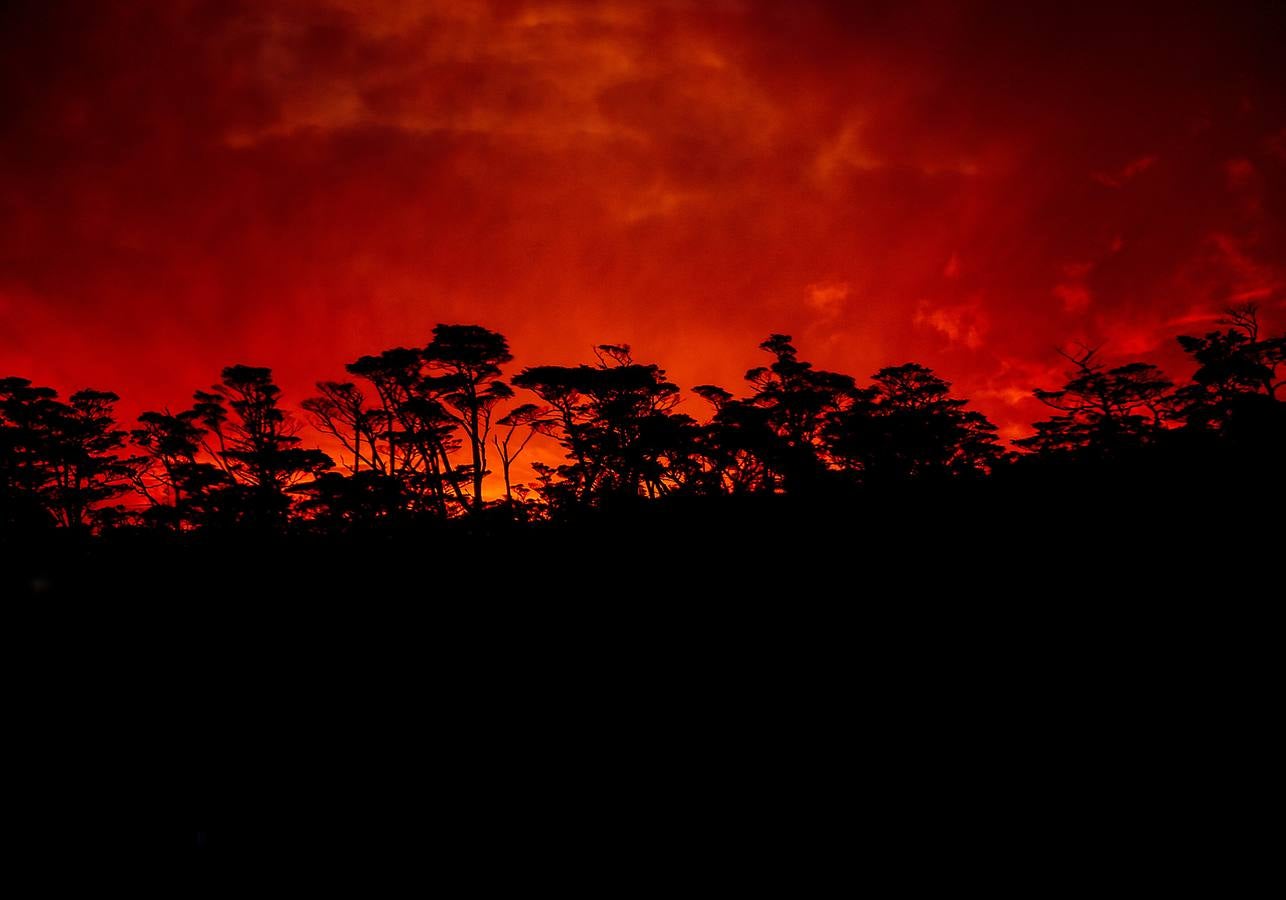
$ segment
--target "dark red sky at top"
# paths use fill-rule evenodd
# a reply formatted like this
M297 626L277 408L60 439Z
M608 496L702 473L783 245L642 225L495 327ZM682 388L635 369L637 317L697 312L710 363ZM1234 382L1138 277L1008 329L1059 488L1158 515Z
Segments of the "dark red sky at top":
M1053 348L1073 340L1102 343L1108 356L1153 359L1184 376L1172 336L1207 329L1223 304L1258 298L1279 326L1286 278L1286 16L1281 5L898 2L379 2L375 0L183 0L72 2L37 0L0 6L0 370L68 390L91 385L121 392L124 412L182 403L233 361L273 366L295 406L316 379L341 377L343 362L390 346L424 344L435 322L477 322L509 334L520 363L587 361L592 343L631 342L640 360L661 362L682 386L712 381L736 390L768 331L791 332L806 359L859 375L911 359L933 366L1009 431L1036 416L1028 390L1054 384L1061 367Z

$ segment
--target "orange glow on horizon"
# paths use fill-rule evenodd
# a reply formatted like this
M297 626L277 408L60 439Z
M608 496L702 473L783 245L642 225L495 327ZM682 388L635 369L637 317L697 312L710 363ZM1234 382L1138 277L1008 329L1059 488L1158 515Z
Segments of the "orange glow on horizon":
M275 0L246 4L161 1L66 8L20 1L0 12L0 230L0 375L19 374L67 392L89 385L119 392L123 421L148 408L179 407L233 362L272 366L294 410L317 380L343 378L343 363L388 347L426 344L434 323L479 323L509 336L514 364L592 362L591 345L620 341L683 387L712 382L740 394L743 371L763 361L755 346L771 331L792 333L804 359L858 376L911 359L933 367L1013 438L1041 413L1029 390L1057 385L1064 367L1053 348L1078 340L1187 375L1174 335L1208 330L1222 305L1254 297L1279 324L1286 282L1286 87L1277 68L1286 33L1281 12L1228 3L1185 12L1147 4L1035 12L982 3L678 2ZM706 404L689 395L683 410L704 419Z

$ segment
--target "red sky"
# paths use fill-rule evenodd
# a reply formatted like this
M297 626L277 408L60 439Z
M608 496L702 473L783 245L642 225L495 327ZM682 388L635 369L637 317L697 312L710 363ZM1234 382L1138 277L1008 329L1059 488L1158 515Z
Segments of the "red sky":
M1208 328L1222 304L1257 297L1279 326L1286 278L1286 14L1272 4L841 3L626 0L579 2L308 0L32 1L0 8L0 369L69 391L89 385L121 392L124 412L182 403L232 362L274 366L293 406L317 379L340 378L344 361L392 346L424 344L435 322L477 322L508 334L521 364L586 362L592 343L631 342L640 361L660 361L681 386L713 381L735 390L769 331L793 333L805 359L859 375L911 359L931 365L1008 430L1039 415L1028 390L1056 386L1060 343L1103 343L1107 356L1153 359L1184 376L1172 336Z

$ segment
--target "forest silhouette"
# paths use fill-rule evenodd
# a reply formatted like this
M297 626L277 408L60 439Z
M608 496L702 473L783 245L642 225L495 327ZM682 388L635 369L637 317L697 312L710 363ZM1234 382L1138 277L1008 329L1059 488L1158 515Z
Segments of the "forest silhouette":
M87 388L61 400L55 390L15 376L0 380L0 541L28 546L46 541L189 545L240 540L322 540L429 533L457 543L503 535L508 542L601 527L656 530L659 538L720 539L719 528L769 524L780 515L827 533L908 503L947 506L950 497L986 505L1005 498L1078 494L1101 512L1151 504L1218 502L1220 490L1266 498L1280 485L1286 423L1282 373L1286 336L1264 336L1254 304L1228 309L1217 331L1177 339L1196 366L1190 381L1177 385L1151 363L1105 366L1094 347L1069 352L1066 384L1033 391L1052 413L1009 449L998 440L995 426L932 371L914 362L883 368L865 382L805 362L787 334L773 334L759 346L766 362L747 371L744 397L712 384L690 390L710 405L707 422L676 410L681 391L657 364L637 362L626 345L600 345L593 362L576 366L534 365L505 377L512 356L505 336L476 325L438 325L425 347L388 349L347 364L350 382L320 382L297 414L285 408L270 369L233 364L214 387L196 391L189 409L147 411L129 428L114 419L115 393ZM535 481L514 483L514 466L537 434L557 441L566 456L561 465L532 464ZM1084 507L1072 500L1046 512L1080 521ZM309 426L327 437L330 455L304 436ZM493 473L504 489L489 498L486 478Z
M1078 729L1144 748L1153 780L1130 779L1130 795L1165 810L1183 758L1157 723L1208 715L1252 722L1260 696L1239 686L1266 683L1253 622L1280 567L1286 405L1281 398L1286 337L1262 335L1256 309L1231 309L1214 332L1179 339L1196 369L1181 385L1146 363L1105 366L1091 347L1068 352L1065 385L1035 390L1051 414L1013 448L935 372L913 363L883 368L866 381L810 366L786 334L769 336L740 396L710 384L691 389L710 406L706 422L678 411L680 389L623 345L601 345L583 366L533 366L505 377L511 351L502 335L474 325L439 325L424 348L396 348L349 363L350 382L324 382L292 415L267 368L232 365L186 409L143 412L129 428L114 420L115 394L85 389L65 399L20 377L0 380L0 545L7 596L38 600L8 606L36 678L59 702L31 700L34 719L87 736L32 747L61 773L57 795L109 809L138 805L140 785L203 815L206 854L416 851L429 836L397 802L431 756L462 853L494 802L529 810L511 826L522 836L547 834L541 811L571 806L592 823L597 802L632 811L625 832L643 841L658 820L673 839L712 846L701 816L679 822L672 810L705 803L721 854L805 854L838 839L826 816L803 818L793 799L746 789L786 759L802 797L829 797L833 774L859 766L873 785L861 801L897 833L931 803L973 810L1017 803L1047 757L996 751L1047 741L1066 770L1049 801L1070 809L1122 782L1117 763L1081 747ZM126 827L96 839L122 852L194 841L189 831ZM42 793L24 840L84 846ZM561 444L564 461L516 484L513 469L537 435ZM618 833L588 829L581 840L602 860L624 859ZM1031 859L1048 850L1036 832L1013 837ZM334 454L306 446L306 426L329 435ZM246 814L269 798L291 817ZM657 741L679 734L689 750L673 756ZM129 740L113 751L112 735L148 736L145 752ZM332 771L321 746L349 762ZM865 757L849 758L856 728Z

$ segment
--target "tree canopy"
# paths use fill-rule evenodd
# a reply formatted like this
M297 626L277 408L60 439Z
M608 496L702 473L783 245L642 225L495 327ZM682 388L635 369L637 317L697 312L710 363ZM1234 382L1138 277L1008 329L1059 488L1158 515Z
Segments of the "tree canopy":
M16 377L0 379L0 525L6 532L37 527L90 531L131 526L178 532L225 529L341 531L485 516L518 522L553 520L585 510L668 498L758 496L832 497L902 485L966 483L1053 467L1158 464L1208 458L1216 445L1279 460L1286 445L1286 405L1282 398L1286 336L1265 336L1256 306L1232 307L1213 332L1177 339L1195 363L1192 379L1177 385L1150 362L1104 363L1099 347L1062 353L1070 365L1064 385L1032 392L1053 413L1007 450L987 417L953 394L949 381L913 361L882 368L863 381L806 362L788 334L771 334L759 347L769 360L747 370L742 394L717 385L696 385L688 399L657 363L637 361L628 344L600 344L581 365L531 365L507 376L513 357L505 336L478 325L438 325L425 346L388 348L347 364L351 381L323 381L300 404L305 420L292 415L268 367L227 366L216 385L195 391L190 408L144 411L128 432L114 421L115 394L85 388L61 400L56 390ZM516 463L535 446L531 481L515 482Z

